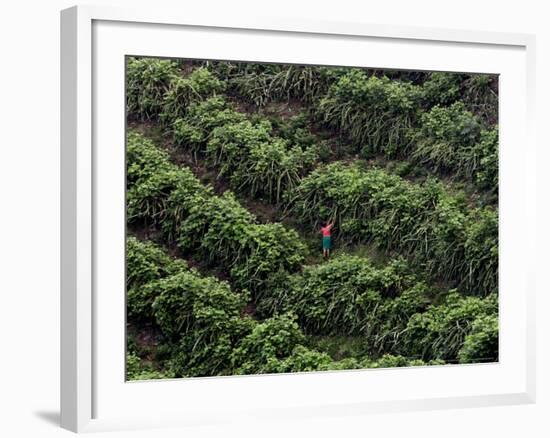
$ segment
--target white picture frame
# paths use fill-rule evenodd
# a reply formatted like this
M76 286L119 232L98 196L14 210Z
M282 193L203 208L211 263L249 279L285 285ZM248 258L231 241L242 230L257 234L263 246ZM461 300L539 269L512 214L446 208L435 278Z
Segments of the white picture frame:
M61 426L76 432L198 424L214 424L249 417L270 419L431 409L529 403L535 400L534 280L535 208L535 144L532 127L534 104L534 36L527 35L381 25L247 17L229 22L218 16L188 16L185 11L131 10L106 7L80 6L61 11ZM345 371L286 375L183 379L149 382L124 382L124 317L120 310L124 303L124 197L124 75L120 76L126 55L132 55L366 66L370 67L496 73L501 74L500 129L500 358L497 364L438 366L401 369ZM372 62L358 57L368 49ZM181 44L192 39L192 48ZM523 233L513 233L520 226Z

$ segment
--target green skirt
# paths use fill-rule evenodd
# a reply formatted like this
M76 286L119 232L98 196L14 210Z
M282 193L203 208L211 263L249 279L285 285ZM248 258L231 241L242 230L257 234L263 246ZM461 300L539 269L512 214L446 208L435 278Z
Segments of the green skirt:
M331 248L331 237L329 236L323 236L323 241L322 239L323 245L323 249L326 250L330 250Z

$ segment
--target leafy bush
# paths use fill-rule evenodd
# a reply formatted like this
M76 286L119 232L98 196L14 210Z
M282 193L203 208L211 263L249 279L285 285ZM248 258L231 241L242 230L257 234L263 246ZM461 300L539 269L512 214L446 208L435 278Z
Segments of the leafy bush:
M298 98L306 102L312 102L325 93L328 87L335 79L344 74L349 69L330 67L319 67L288 65L239 63L215 62L208 64L207 68L226 81L229 85L229 91L243 99L260 107L274 101L283 101Z
M322 122L343 134L367 155L380 152L390 156L402 154L408 149L410 143L408 133L414 122L422 94L421 88L406 82L391 80L386 77L379 78L375 76L368 77L364 71L354 69L342 77L330 87L328 93L320 100L316 110Z
M373 328L373 332L377 335L370 341L370 349L378 353L389 352L396 352L400 350L401 338L404 331L411 317L416 314L424 312L430 302L433 290L422 282L418 282L400 293L396 298L383 300L378 311L376 324Z
M237 285L255 290L261 287L273 273L280 271L297 271L305 258L305 248L296 232L285 228L279 224L257 224L254 217L238 203L229 191L220 196L213 196L196 203L190 210L188 218L179 227L178 245L185 251L193 250L201 259L216 263L227 268L232 278Z
M479 139L482 127L480 120L474 115L466 110L462 102L457 102L448 107L436 106L428 112L421 115L420 127L415 136L416 144L412 157L420 163L438 172L447 171L458 172L462 171L471 175L472 171L467 169L471 158L470 153L472 148Z
M257 224L254 216L241 206L230 191L216 197L210 188L205 188L189 169L169 164L167 154L153 154L154 144L138 135L132 134L132 152L128 154L128 167L132 172L134 184L129 184L127 198L130 221L139 218L157 224L163 223L162 229L168 238L175 238L182 251L193 250L198 258L207 262L215 262L229 273L239 286L254 290L263 285L270 275L281 270L292 272L299 269L307 251L297 233L278 224ZM143 162L145 170L140 173L135 170ZM155 159L149 163L145 160L151 156Z
M195 68L187 77L183 76L177 62L150 58L130 58L127 65L127 107L128 113L135 115L144 120L159 118L166 125L170 125L177 119L185 115L190 104L224 92L225 88L225 83L219 80L205 68Z
M186 116L175 120L172 126L172 131L174 142L178 145L192 151L196 154L199 152L204 152L205 146L214 128L230 124L235 124L246 121L246 116L242 113L236 111L228 105L224 98L217 96L199 102L195 102L189 105Z
M152 304L156 296L153 289L146 286L151 282L177 273L187 269L186 263L178 259L172 259L161 249L156 245L151 242L138 240L134 237L127 237L126 262L127 266L126 275L127 299L127 311L128 317L136 319L152 319Z
M363 362L362 366L366 368L386 368L401 367L416 366L435 365L439 365L444 364L444 361L439 360L435 360L425 361L418 359L412 359L397 355L385 354L380 358L376 360L370 360L368 359Z
M293 66L287 66L280 72L274 75L271 85L271 99L285 99L298 98L304 102L311 103L315 101L322 95L326 93L329 87L333 82L346 73L348 69L333 67L325 67Z
M479 164L476 169L474 175L474 180L478 187L491 191L496 194L498 191L498 126L490 130L481 131L480 140L474 148L476 156L478 156Z
M201 152L210 165L218 168L218 176L228 176L233 189L253 197L266 196L270 201L278 202L283 192L295 186L303 174L308 171L318 158L319 148L315 145L302 146L293 144L272 134L272 126L265 118L253 122L229 107L223 99L213 98L199 104L190 105L188 117L176 120L173 130L174 139L177 144L193 152L196 156Z
M281 366L281 361L285 359L292 354L295 347L305 342L305 337L296 321L296 318L291 314L285 314L268 319L256 325L250 333L242 339L237 347L232 354L232 362L235 374L251 374L280 372Z
M162 379L171 378L175 377L170 371L166 370L161 371L157 370L150 365L144 364L142 360L136 355L132 353L128 353L126 361L126 376L127 380L145 380Z
M231 269L231 275L241 287L246 287L256 292L263 287L274 274L284 272L295 272L300 269L305 258L306 248L296 231L289 229L278 223L255 225L248 227L243 248L243 253L238 261Z
M338 243L370 243L387 256L403 256L382 266L358 256L339 255L321 264L302 266L309 252L297 232L277 223L260 224L229 191L217 196L211 186L204 186L189 168L177 166L149 140L131 130L128 135L127 172L128 222L155 226L167 240L206 269L213 267L228 282L205 276L150 243L128 238L128 314L132 325L153 322L160 354L150 361L149 346L129 350L128 375L131 379L261 373L314 371L440 364L444 361L472 363L498 359L497 289L498 285L498 211L492 207L474 208L463 192L451 191L433 177L414 182L410 168L439 173L468 181L495 197L498 189L498 138L494 77L443 73L411 74L354 69L238 63L197 62L192 65L153 60L131 59L128 66L128 112L141 119L160 119L176 146L194 154L228 181L234 192L284 206L298 226L318 227L319 221L334 220ZM362 161L359 166L340 163L318 165L341 154L345 159L360 152L369 159L373 154L400 159L397 165L406 179ZM307 110L290 119L267 118L262 110L251 116L240 111L277 101L293 103L298 98ZM326 136L339 132L346 145L334 152L309 129L315 118L331 130ZM463 296L454 291L445 295L426 285L428 279L483 297ZM337 338L348 347L334 350ZM427 279L414 274L412 269L427 274ZM190 75L182 76L187 67L194 67ZM220 93L231 95L230 104ZM332 148L339 140L329 139Z
M456 73L438 72L432 72L422 86L423 98L426 106L430 107L436 105L449 105L460 99L461 93L461 87L462 83L465 79L465 75Z
M492 294L483 299L476 297L463 297L452 291L441 305L433 305L425 312L412 316L403 334L400 346L405 355L420 358L424 360L439 359L447 361L456 361L459 352L463 346L467 335L472 331L473 324L478 318L489 315L496 315L498 310L496 294Z
M351 241L375 240L386 249L391 249L404 239L403 233L420 222L440 195L441 189L431 184L422 185L410 183L402 178L380 169L363 170L357 166L337 162L318 168L302 180L300 184L288 197L288 208L300 221L318 226L320 221L331 219L336 221L337 225L335 231L340 239Z
M212 131L208 142L206 148L207 157L211 164L220 166L220 175L227 174L231 174L244 161L248 158L249 151L254 149L267 142L271 139L271 124L267 121L253 124L247 119L237 123L229 123L217 127Z
M170 369L178 376L192 375L197 376L214 375L225 372L229 366L230 355L235 343L250 327L251 321L240 316L241 312L247 301L248 297L246 293L234 293L227 284L212 277L203 277L191 269L154 282L149 286L157 290L153 308L156 321L162 331L175 346Z
M164 96L171 83L177 76L179 72L177 63L173 61L150 58L136 58L130 57L127 63L126 93L127 99L127 110L129 114L136 115L143 120L148 120L157 117L162 110L164 103Z
M464 247L464 259L466 264L462 284L466 284L469 289L479 288L484 290L493 291L498 288L498 266L499 262L498 247L498 212L489 208L473 210L468 219L465 236Z
M485 315L480 317L474 321L470 332L466 337L463 346L459 351L458 356L460 363L469 363L492 362L497 361L499 356L498 351L499 330L498 317L495 313L494 315Z
M166 199L165 203L166 209L164 214L162 223L160 225L165 237L169 241L174 241L177 237L181 226L183 222L191 213L193 207L204 203L206 199L209 199L214 196L212 187L203 185L188 167L181 167L178 172L178 176L173 187Z
M468 74L437 72L432 72L423 84L423 95L424 104L427 108L437 105L447 106L459 101L463 102L468 110L476 115L483 121L484 125L491 126L496 125L498 118L498 96L497 92L498 84L498 79L496 75L478 74Z
M325 353L312 350L302 345L299 345L294 348L291 355L281 362L277 372L295 372L322 371L332 369L334 363L329 355ZM353 369L354 365L349 368L344 369Z
M152 224L160 224L166 216L167 212L167 200L170 193L177 187L178 178L180 174L176 168L171 170L154 174L149 178L141 183L135 185L127 190L127 219L129 223L140 220Z
M498 174L498 132L496 128L489 131L484 129L481 119L466 109L464 103L459 101L448 107L435 106L431 111L422 114L419 128L413 135L415 146L412 156L413 160L435 172L451 174L478 184L479 188L496 191Z
M169 159L168 153L156 147L153 142L141 134L135 131L130 129L127 134L126 155L126 164L127 172L126 177L127 187L129 188L149 179L156 174L169 171L176 169L176 166L171 163Z
M172 80L164 98L163 110L160 115L161 120L165 125L170 125L176 120L186 114L188 106L194 102L204 100L217 94L223 93L225 87L224 83L220 81L205 68L194 69L188 77L177 77Z
M468 109L480 117L486 125L493 126L497 124L498 120L498 76L494 75L472 74L464 83L463 99Z
M318 140L316 136L310 131L310 126L311 121L307 113L303 112L303 111L295 115L287 118L282 118L276 115L270 116L268 118L273 128L273 130L277 136L286 140L293 144L301 146L303 148L315 144Z
M317 169L301 180L300 184L288 197L288 208L302 223L318 227L319 220L331 219L336 221L336 234L342 241L372 242L385 251L396 251L406 256L418 266L424 267L432 276L451 282L472 293L486 294L495 290L498 284L498 229L497 212L490 208L470 208L460 194L449 194L442 185L432 180L419 184L413 183L379 169L363 170L356 166L334 163Z
M271 201L278 202L283 192L293 188L298 182L300 178L313 164L317 158L317 150L315 146L310 146L303 150L300 146L292 146L286 141L271 135L271 125L266 120L253 125L250 121L245 121L235 124L228 124L214 129L208 142L206 152L212 164L219 166L219 175L229 174L233 189L241 192L246 191L252 197L265 196Z
M254 216L242 207L231 192L226 192L220 196L199 197L189 200L188 216L180 224L177 231L177 241L180 248L185 251L192 251L198 258L211 262L217 262L227 266L233 265L238 259L246 240L247 229L256 222Z
M207 68L228 83L229 93L236 94L243 98L260 106L265 104L272 99L271 92L272 84L274 76L283 70L284 66L273 64L230 63L222 62L208 63Z
M239 294L232 292L228 284L211 277L203 277L193 270L188 270L156 281L153 286L159 291L158 295L153 305L156 320L163 333L172 337L178 337L183 333L188 333L198 326L214 328L222 325L232 317L239 316L242 309L246 303L246 294Z
M127 218L129 222L144 220L152 223L159 222L164 216L166 212L166 201L169 194L175 187L180 173L178 167L170 162L167 153L156 148L152 142L141 135L131 131L128 135L127 148Z
M358 220L368 217L371 210L365 200L372 194L386 187L393 186L402 182L399 178L380 170L365 172L356 166L350 166L339 162L319 167L301 181L299 186L288 195L288 203L292 212L301 222L313 224L316 228L323 220L336 220L338 226L335 231L340 234L346 231L351 239L360 238L356 232L353 236L349 235Z
M126 279L126 283L128 288L141 286L147 283L178 272L179 271L187 268L186 263L180 259L173 259L163 250L151 241L145 241L139 240L135 237L131 236L126 239L126 262L127 266Z
M425 236L430 245L421 256L425 261L427 270L445 281L449 281L469 293L479 295L486 295L498 289L498 212L490 207L480 208L469 208L459 199L451 197L442 197L435 207L430 221L425 228Z
M418 281L402 260L396 260L380 268L375 267L368 259L342 254L321 265L305 267L303 272L293 275L276 285L269 285L260 300L257 310L262 315L285 312L291 312L297 315L299 324L308 334L325 335L364 336L364 347L374 352L383 351L391 351L400 343L400 336L411 316L426 309L432 292L426 285Z
M290 147L284 140L274 139L250 150L248 157L231 176L230 181L235 189L242 192L246 189L251 197L264 196L271 202L278 203L285 192L294 188L300 180L301 176L309 170L317 159L317 148L314 146L304 150L297 146Z

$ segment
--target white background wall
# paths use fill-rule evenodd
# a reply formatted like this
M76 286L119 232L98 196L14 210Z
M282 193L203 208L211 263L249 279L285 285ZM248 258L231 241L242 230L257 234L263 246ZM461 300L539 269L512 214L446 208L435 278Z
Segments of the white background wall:
M70 436L57 426L59 415L59 151L59 10L74 4L71 0L27 0L2 4L0 11L0 364L0 437L31 437ZM230 17L239 14L291 16L336 20L534 33L537 37L537 123L540 154L538 158L539 196L541 201L548 199L548 188L549 144L545 129L550 115L548 108L550 72L550 29L544 1L525 0L507 3L495 0L430 1L390 0L383 1L319 0L314 1L280 0L270 2L155 0L155 6L215 10ZM315 419L260 427L254 423L230 425L221 430L207 427L195 429L109 433L109 437L136 436L250 436L327 437L332 436L491 437L550 436L549 327L547 312L550 302L545 280L548 271L548 207L541 202L538 255L538 400L537 405L338 418ZM95 1L100 4L136 6L152 1Z

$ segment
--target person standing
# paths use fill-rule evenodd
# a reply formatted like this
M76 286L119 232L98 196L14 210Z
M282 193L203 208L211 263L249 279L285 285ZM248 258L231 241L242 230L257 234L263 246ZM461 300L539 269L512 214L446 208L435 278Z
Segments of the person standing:
M334 225L334 222L327 222L323 228L322 226L320 231L322 234L323 257L327 258L330 256L331 244L331 231Z

